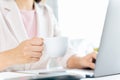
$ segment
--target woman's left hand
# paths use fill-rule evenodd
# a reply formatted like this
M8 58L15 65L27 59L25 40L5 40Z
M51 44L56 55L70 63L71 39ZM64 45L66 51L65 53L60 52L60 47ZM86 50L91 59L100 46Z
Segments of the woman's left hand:
M79 58L78 63L79 67L82 68L89 68L94 69L95 67L95 62L92 60L96 60L96 53L94 52L92 53L91 53L85 56L86 57Z
M78 69L89 68L94 69L95 67L95 62L94 64L93 60L96 60L96 54L97 56L96 52L93 52L83 57L79 57L75 55L70 58L68 62L68 66L67 64L68 68L80 68Z

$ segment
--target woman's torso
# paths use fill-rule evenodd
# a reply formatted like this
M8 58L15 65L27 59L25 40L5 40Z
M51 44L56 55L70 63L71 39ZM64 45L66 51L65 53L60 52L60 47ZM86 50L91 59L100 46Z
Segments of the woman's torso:
M0 4L0 52L3 51L11 49L16 47L20 43L25 40L31 38L28 35L27 31L26 31L22 17L19 10L16 5L14 1L15 0L12 0L8 1L6 0L1 3ZM56 23L54 21L52 18L53 15L50 11L49 13L49 9L43 5L38 4L34 5L36 6L36 22L37 20L36 24L37 30L36 36L39 37L53 37L56 33L55 28L54 28ZM13 67L11 67L7 69L8 71L11 70L9 71L24 70L35 69L46 68L47 61L49 60L49 56L45 54L43 54L43 55L39 62L34 63L34 64L18 65L17 65Z

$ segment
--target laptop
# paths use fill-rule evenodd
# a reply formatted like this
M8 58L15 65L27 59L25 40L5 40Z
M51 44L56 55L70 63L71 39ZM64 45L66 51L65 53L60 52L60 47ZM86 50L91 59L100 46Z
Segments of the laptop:
M106 18L103 30L100 46L99 51L97 57L95 70L94 75L96 77L100 77L112 75L120 74L120 0L109 0L109 3L107 11Z

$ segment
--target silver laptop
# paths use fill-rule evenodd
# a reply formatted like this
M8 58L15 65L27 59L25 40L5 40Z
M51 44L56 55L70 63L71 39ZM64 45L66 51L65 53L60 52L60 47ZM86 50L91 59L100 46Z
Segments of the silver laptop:
M109 75L120 74L120 0L110 0L109 3L109 4L106 16L105 24L103 30L100 46L100 47L97 58L95 71L94 74L95 77L105 76Z

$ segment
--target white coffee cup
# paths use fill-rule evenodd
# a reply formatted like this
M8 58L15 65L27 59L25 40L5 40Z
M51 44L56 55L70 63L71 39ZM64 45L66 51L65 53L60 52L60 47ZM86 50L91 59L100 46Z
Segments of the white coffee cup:
M54 37L50 38L45 38L44 41L44 50L45 54L47 54L51 57L59 57L64 56L65 52L66 53L68 46L68 38L66 37Z

